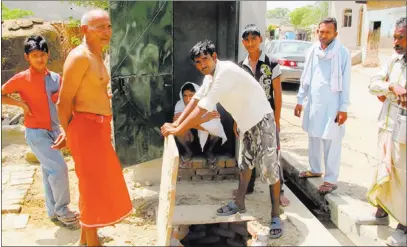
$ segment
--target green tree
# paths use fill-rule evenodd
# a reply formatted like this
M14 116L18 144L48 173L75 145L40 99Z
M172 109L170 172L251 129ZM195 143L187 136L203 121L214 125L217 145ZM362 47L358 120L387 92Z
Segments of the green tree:
M291 11L287 8L274 8L276 9L269 10L267 13L267 17L270 18L287 18L290 12Z
M109 0L91 0L87 1L77 0L68 0L69 3L79 6L83 7L87 7L100 8L106 10L108 10L109 6Z
M313 24L317 25L322 19L328 16L329 2L325 1L321 1L323 2L316 2L316 3L312 5L308 5L303 7L294 9L289 15L291 24L295 26L295 27L304 28L308 28Z
M2 20L9 20L18 19L23 17L32 16L35 14L31 11L15 8L16 9L12 9L8 8L2 1L1 5L2 9Z

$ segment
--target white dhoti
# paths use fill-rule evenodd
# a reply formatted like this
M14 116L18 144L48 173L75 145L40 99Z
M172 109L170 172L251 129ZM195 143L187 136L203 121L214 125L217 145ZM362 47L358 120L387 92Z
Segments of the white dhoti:
M382 208L390 215L394 218L401 224L405 226L407 225L406 204L406 155L407 150L405 144L401 144L392 140L392 133L389 131L381 129L379 132L379 157L380 161L375 170L373 183L367 194L367 199L372 205L376 207L380 206Z

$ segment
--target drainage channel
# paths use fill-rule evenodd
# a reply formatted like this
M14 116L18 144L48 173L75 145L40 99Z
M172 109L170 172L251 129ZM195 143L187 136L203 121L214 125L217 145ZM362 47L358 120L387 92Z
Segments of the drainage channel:
M342 233L330 219L329 214L324 212L310 199L293 183L288 179L284 180L284 185L288 187L291 191L306 207L322 224L337 240L342 246L356 246L346 235ZM285 174L285 178L289 178L286 176Z

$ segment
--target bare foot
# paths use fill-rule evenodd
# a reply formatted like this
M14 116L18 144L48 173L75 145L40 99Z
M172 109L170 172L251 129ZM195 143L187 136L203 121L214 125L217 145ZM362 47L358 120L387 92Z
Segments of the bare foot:
M286 207L290 205L290 202L288 198L283 195L280 195L280 204L282 207Z

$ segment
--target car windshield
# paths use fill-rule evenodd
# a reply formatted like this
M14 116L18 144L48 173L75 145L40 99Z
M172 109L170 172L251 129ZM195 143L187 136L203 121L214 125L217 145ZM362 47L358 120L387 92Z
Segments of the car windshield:
M305 54L305 53L309 47L310 48L312 45L311 43L295 42L281 42L279 49L279 52L284 53L301 54Z

